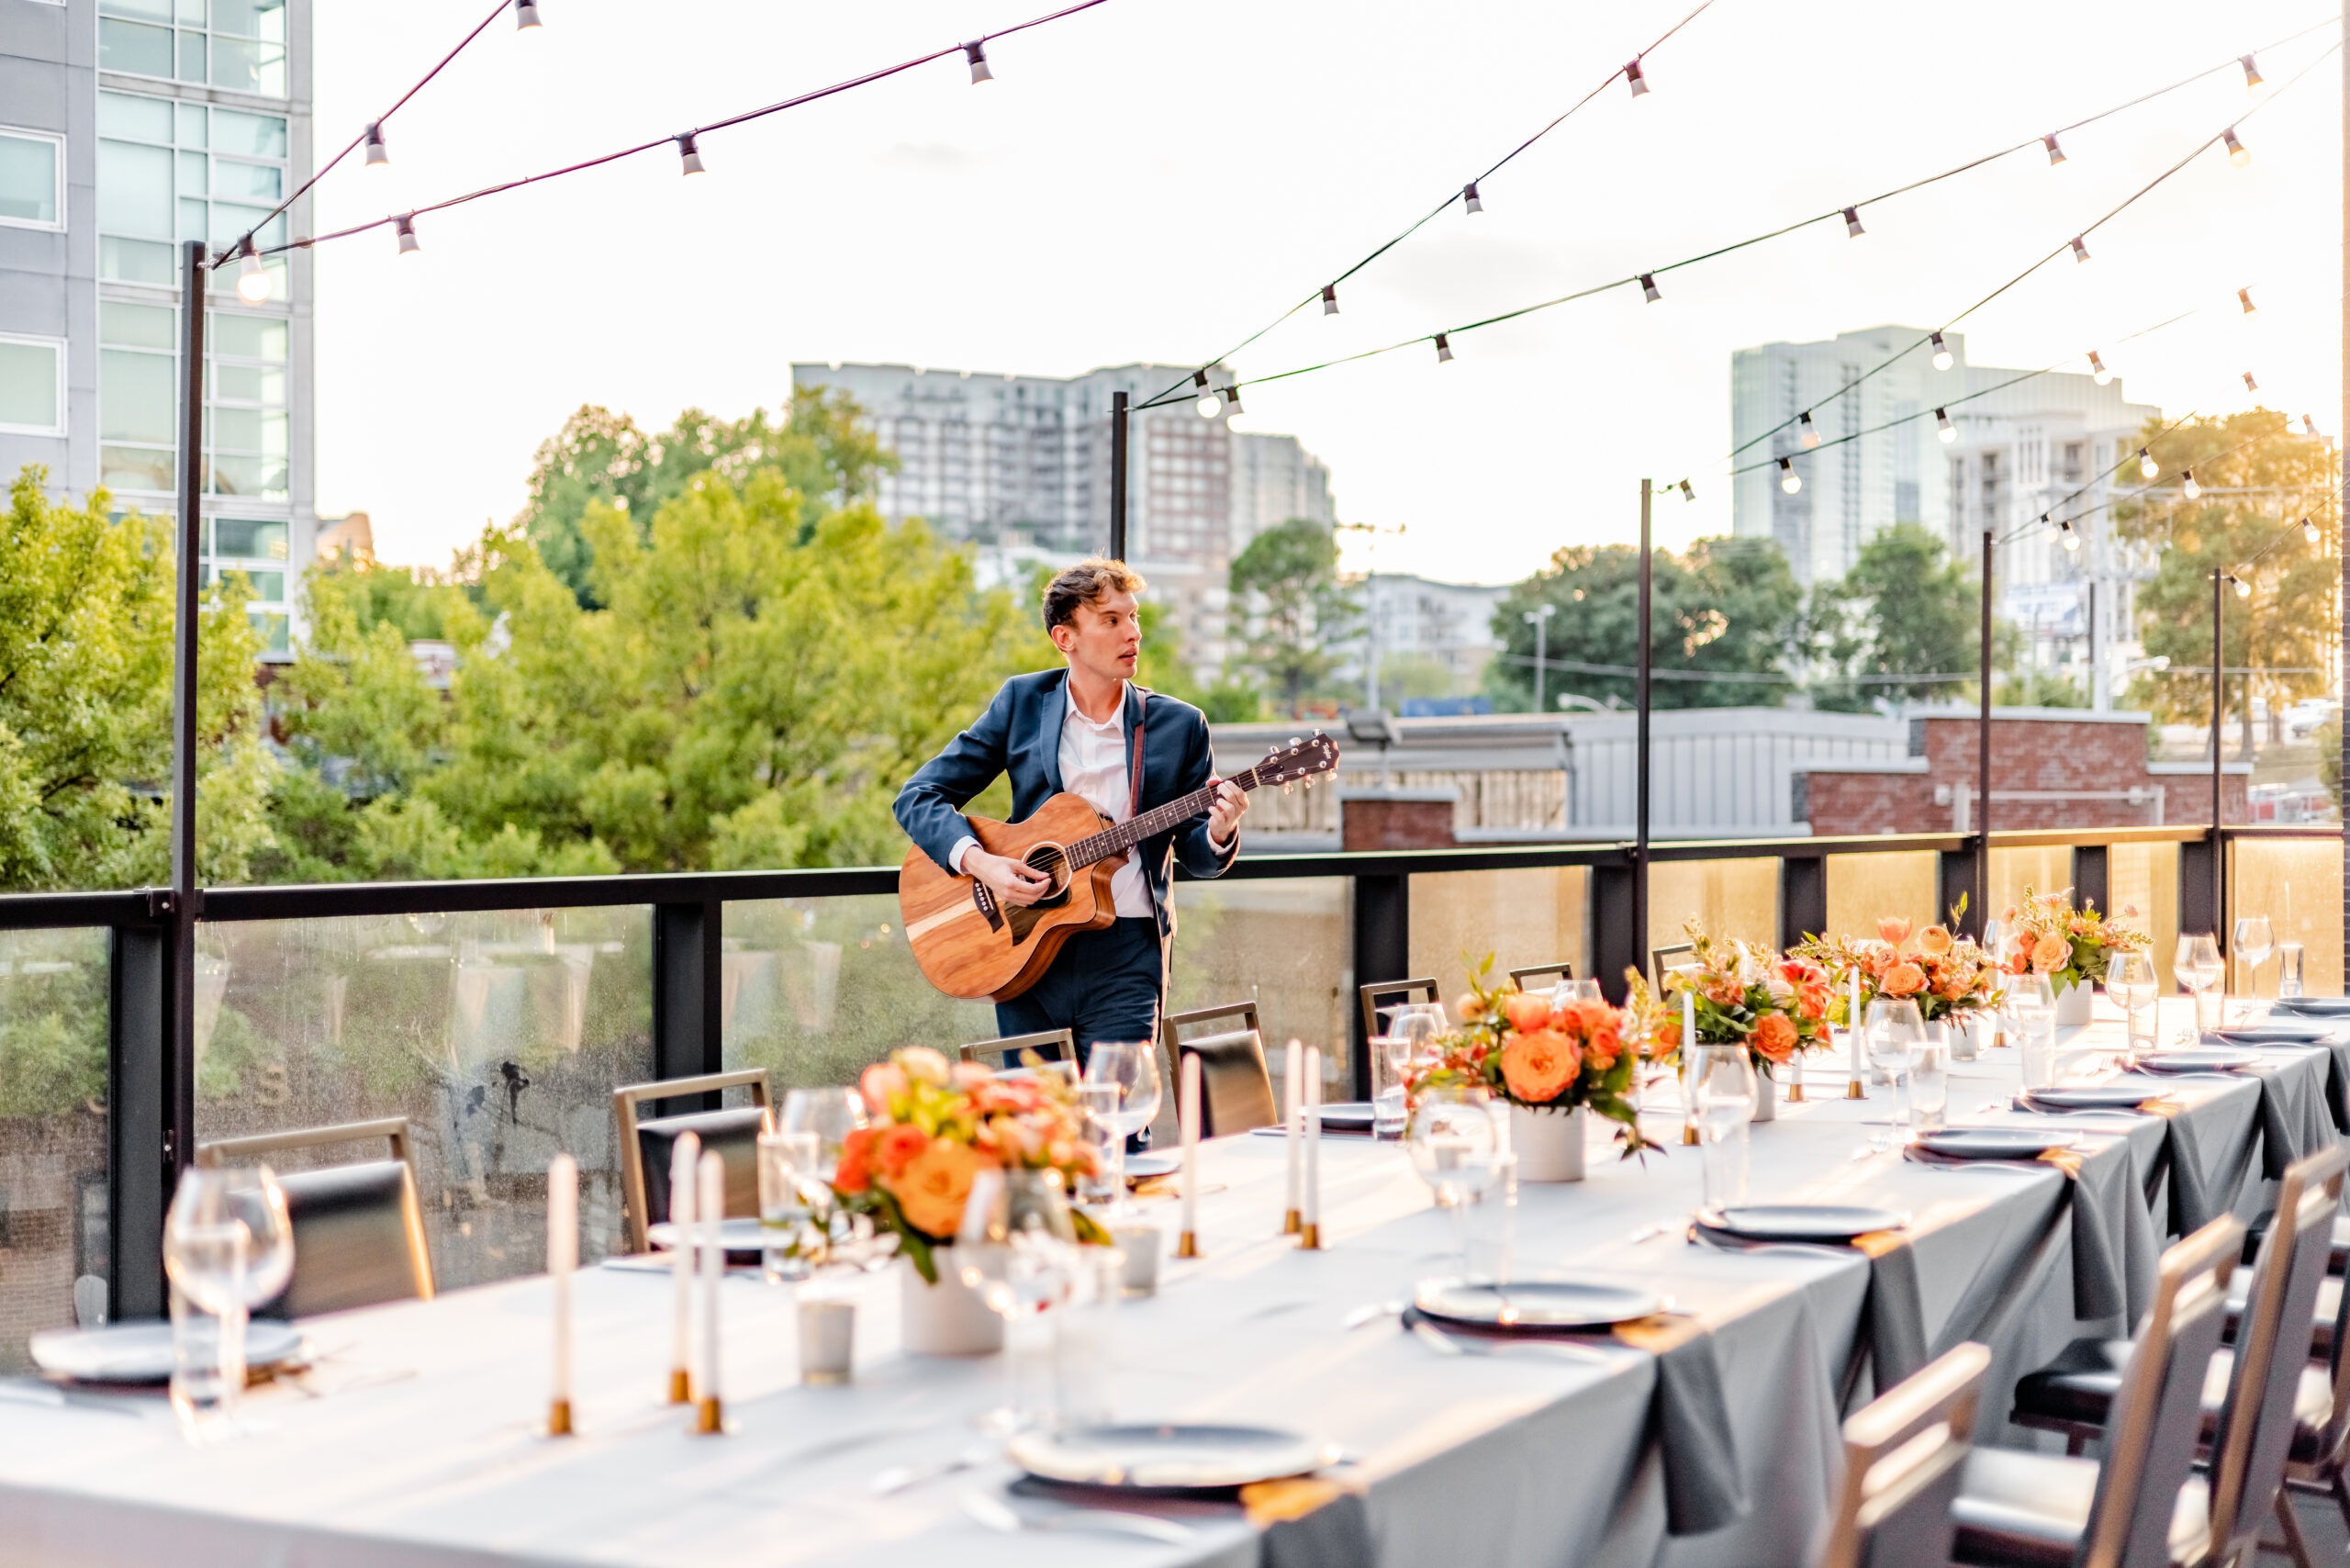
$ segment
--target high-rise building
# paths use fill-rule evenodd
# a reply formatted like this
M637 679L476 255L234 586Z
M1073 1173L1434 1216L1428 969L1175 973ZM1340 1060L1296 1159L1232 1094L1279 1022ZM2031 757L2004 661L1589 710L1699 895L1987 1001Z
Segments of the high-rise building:
M0 474L11 478L28 463L46 465L52 494L79 497L103 485L119 509L169 514L173 505L178 393L179 241L229 244L301 182L310 166L309 0L0 0ZM252 611L273 655L286 653L299 572L309 560L313 533L311 258L303 251L270 259L272 300L252 307L236 295L234 266L212 273L207 294L204 567L207 577L242 571L256 591ZM263 230L263 243L283 242L290 228L283 215Z
M1020 376L894 365L794 364L794 387L844 389L859 403L882 445L899 459L898 471L878 480L876 505L891 521L921 517L948 537L990 547L1009 560L1033 551L1065 558L1107 548L1109 538L1110 415L1113 393L1125 390L1138 404L1191 377L1188 367L1138 364L1100 369L1070 378ZM1203 419L1189 398L1129 417L1127 554L1152 584L1151 597L1175 615L1187 659L1204 673L1220 667L1226 652L1229 562L1260 531L1294 516L1333 521L1327 470L1292 437L1231 431L1227 410Z

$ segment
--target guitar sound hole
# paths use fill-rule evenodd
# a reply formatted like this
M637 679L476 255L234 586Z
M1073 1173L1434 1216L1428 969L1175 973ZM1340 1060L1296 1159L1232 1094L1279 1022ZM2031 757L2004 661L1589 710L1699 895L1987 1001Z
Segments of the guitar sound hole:
M1048 879L1050 891L1030 907L1039 909L1058 907L1068 902L1070 875L1065 852L1060 846L1046 844L1032 849L1024 859L1027 867Z

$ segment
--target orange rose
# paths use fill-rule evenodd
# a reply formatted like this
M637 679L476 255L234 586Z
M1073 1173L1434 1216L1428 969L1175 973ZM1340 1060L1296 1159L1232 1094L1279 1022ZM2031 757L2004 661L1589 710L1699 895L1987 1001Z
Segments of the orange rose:
M1620 1056L1622 1047L1620 1036L1613 1025L1602 1025L1589 1030L1583 1049L1585 1058L1595 1070L1604 1072L1613 1067Z
M1785 1062L1794 1055L1799 1039L1797 1028L1794 1022L1783 1014L1772 1013L1760 1017L1751 1033L1750 1043L1756 1052L1772 1062Z
M1648 1053L1651 1059L1663 1060L1672 1058L1680 1049L1682 1025L1677 1015L1657 1025L1650 1039Z
M1528 1103L1545 1103L1559 1098L1573 1081L1581 1067L1580 1054L1574 1043L1558 1031L1547 1029L1514 1036L1502 1052L1503 1079L1513 1097Z
M1928 925L1918 933L1918 946L1921 953L1930 957L1940 957L1949 952L1953 945L1953 935L1947 928L1938 924Z
M1910 923L1905 919L1895 917L1887 917L1878 920L1878 931L1880 939L1897 947L1908 940L1911 929Z
M1548 1027L1551 1020L1551 1006L1546 996L1520 992L1508 994L1502 999L1503 1009L1513 1029L1521 1034L1539 1032Z
M836 1190L843 1193L861 1193L870 1184L873 1147L879 1135L879 1128L853 1128L845 1134L834 1183Z
M909 1224L927 1236L943 1240L953 1238L961 1223L965 1204L977 1173L991 1164L972 1148L944 1139L931 1141L889 1185Z
M881 1129L874 1154L875 1161L885 1175L893 1178L901 1176L914 1159L920 1155L930 1141L920 1127L908 1124L899 1124Z
M1925 975L1917 964L1904 961L1894 964L1886 973L1880 988L1886 996L1897 998L1913 995L1925 987Z
M2032 968L2039 972L2045 973L2063 968L2070 961L2072 951L2070 943L2060 934L2050 932L2041 936L2033 945L2030 957Z

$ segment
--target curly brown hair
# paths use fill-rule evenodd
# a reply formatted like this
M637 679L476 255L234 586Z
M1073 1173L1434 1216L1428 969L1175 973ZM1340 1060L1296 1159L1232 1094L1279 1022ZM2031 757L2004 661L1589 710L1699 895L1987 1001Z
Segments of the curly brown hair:
M1141 575L1121 560L1094 556L1081 561L1058 573L1046 587L1042 601L1043 622L1046 632L1073 619L1078 606L1095 602L1107 592L1139 593L1147 585Z

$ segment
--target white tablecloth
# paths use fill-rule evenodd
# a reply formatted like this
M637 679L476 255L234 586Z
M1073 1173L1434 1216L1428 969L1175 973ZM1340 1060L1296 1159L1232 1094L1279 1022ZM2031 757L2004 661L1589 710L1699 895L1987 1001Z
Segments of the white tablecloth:
M601 1268L579 1277L577 1437L544 1439L547 1284L531 1279L313 1321L321 1363L309 1386L256 1391L251 1436L207 1449L185 1444L161 1399L58 1399L38 1383L0 1383L0 1558L76 1568L172 1562L302 1568L497 1564L1046 1564L1258 1563L1262 1539L1232 1505L1160 1506L1198 1527L1184 1547L1074 1531L995 1536L967 1519L956 1493L972 1484L1001 1494L1013 1473L999 1462L877 1500L867 1484L881 1468L952 1456L975 1443L969 1419L1002 1394L1001 1361L937 1361L898 1353L896 1282L877 1277L863 1301L854 1387L799 1387L789 1293L734 1276L725 1291L729 1437L699 1438L664 1404L669 1282L657 1274ZM1808 1561L1835 1483L1839 1387L1861 1332L1869 1267L1857 1254L1819 1249L1722 1253L1642 1231L1695 1206L1698 1162L1665 1123L1666 1156L1622 1165L1596 1142L1585 1183L1524 1187L1517 1216L1517 1265L1655 1285L1712 1328L1751 1510L1740 1523L1702 1537L1669 1538L1647 1416L1656 1363L1628 1349L1577 1359L1530 1350L1442 1358L1387 1318L1348 1330L1340 1318L1451 1264L1451 1232L1395 1146L1328 1139L1323 1151L1328 1251L1307 1255L1274 1235L1284 1195L1282 1142L1243 1136L1205 1148L1202 1260L1166 1263L1160 1295L1120 1309L1115 1398L1122 1417L1256 1422L1310 1431L1350 1456L1334 1475L1364 1494L1378 1562L1395 1565L1741 1564ZM2076 1322L2064 1177L2053 1169L1931 1167L1857 1149L1887 1099L1842 1100L1842 1064L1814 1060L1811 1099L1752 1133L1752 1196L1875 1202L1910 1212L1927 1338L1939 1349L1956 1314L2007 1301L1984 1424L1986 1439L2029 1441L2004 1421L2007 1386L2076 1333L2128 1331L2123 1315ZM2176 1080L2216 1202L2250 1213L2261 1202L2260 1085L2247 1077ZM2308 1137L2335 1136L2324 1105L2327 1052L2275 1052L2262 1069ZM2018 1081L2012 1051L1953 1068L1951 1120L2000 1122ZM2162 1118L2079 1117L2128 1141L2136 1182L2106 1187L2140 1204L2165 1137ZM1013 1495L1013 1508L1048 1515L1061 1501ZM2119 1021L2105 1021L2083 1038L2118 1044ZM1145 1211L1171 1226L1172 1202Z

